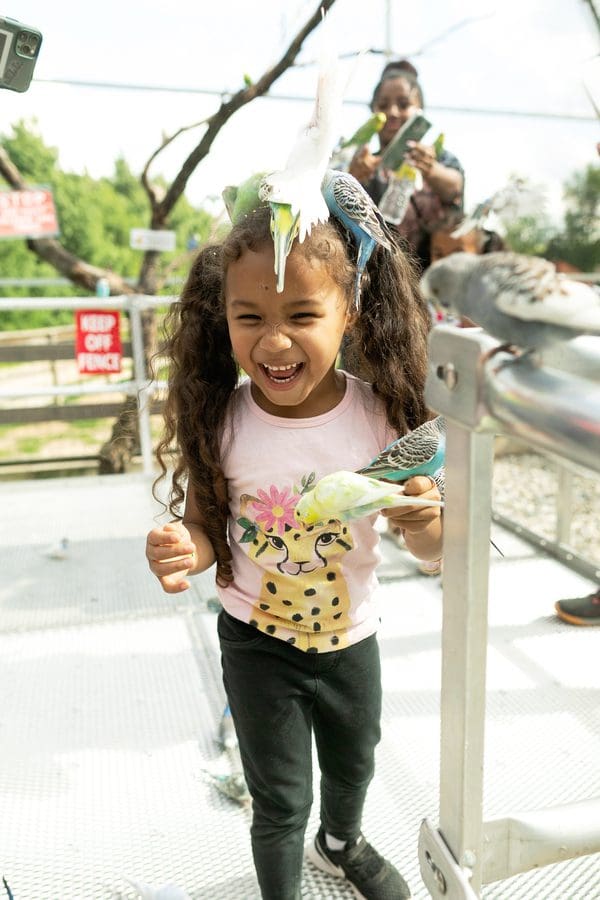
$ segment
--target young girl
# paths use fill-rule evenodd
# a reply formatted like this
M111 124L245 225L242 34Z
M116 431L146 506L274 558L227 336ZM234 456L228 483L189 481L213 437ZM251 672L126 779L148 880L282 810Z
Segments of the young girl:
M413 268L400 251L377 247L363 277L360 312L354 312L355 246L336 219L315 227L303 244L295 243L287 262L284 292L277 294L268 209L260 208L234 227L221 244L201 249L171 316L171 381L165 409L166 430L157 452L164 475L174 441L180 451L175 462L169 510L175 517L185 497L184 517L149 532L146 551L151 569L169 594L189 588L188 577L216 564L216 579L223 608L218 623L225 688L237 731L246 780L253 799L252 849L263 899L299 900L304 836L312 801L311 734L315 736L321 774L321 826L307 856L318 867L348 880L358 897L381 900L411 896L401 875L361 835L361 819L366 792L374 770L374 749L380 737L381 685L376 631L379 621L373 598L379 539L374 516L346 524L334 519L303 529L294 521L294 508L301 494L333 470L357 470L395 438L430 418L423 397L429 312L417 292ZM404 532L407 546L419 559L440 558L442 533L439 507L406 507L389 511ZM335 369L343 334L349 333L370 384ZM406 493L439 500L438 490L428 477L415 477L406 483Z

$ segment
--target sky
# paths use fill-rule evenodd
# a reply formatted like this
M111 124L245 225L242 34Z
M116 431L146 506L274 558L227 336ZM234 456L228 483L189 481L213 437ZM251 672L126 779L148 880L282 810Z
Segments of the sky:
M466 172L466 205L468 210L502 186L513 172L543 186L549 216L558 223L563 210L562 189L564 181L598 159L595 146L600 139L600 124L584 87L584 80L600 108L600 35L586 0L360 0L337 0L330 13L340 55L375 49L410 59L419 71L432 138L443 131L447 148L459 158ZM104 0L99 8L71 0L4 0L2 14L39 28L44 38L33 81L27 93L0 91L0 134L9 134L15 121L35 119L46 143L57 148L63 170L111 176L116 158L123 155L135 173L140 171L163 138L216 112L221 96L242 88L244 73L256 79L277 60L302 23L316 10L318 0L220 0L217 4L175 0ZM213 212L221 207L220 193L227 184L237 184L254 171L281 168L299 129L310 117L316 82L317 32L309 38L299 59L307 64L283 75L270 91L287 99L258 99L236 114L222 130L209 156L191 177L185 194L194 205L206 203ZM342 63L349 77L342 118L342 133L347 136L367 117L369 100L386 58L380 53L365 52ZM181 136L154 162L150 172L172 178L203 133L200 126ZM154 91L56 84L58 80L161 87ZM217 95L183 92L182 88L217 91Z

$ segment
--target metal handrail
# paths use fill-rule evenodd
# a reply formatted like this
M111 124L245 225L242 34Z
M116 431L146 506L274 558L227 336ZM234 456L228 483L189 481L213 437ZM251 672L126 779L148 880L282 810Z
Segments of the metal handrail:
M494 435L513 435L542 450L570 459L600 473L600 383L542 366L530 355L518 359L502 351L498 342L481 330L439 326L430 334L430 368L426 391L428 405L447 418L447 432L442 644L441 730L439 828L424 819L419 837L419 858L422 877L432 897L448 896L458 900L473 900L480 896L481 884L559 860L600 851L600 798L590 798L585 807L590 817L582 826L581 803L507 817L487 823L483 821L483 788L488 616L489 549Z

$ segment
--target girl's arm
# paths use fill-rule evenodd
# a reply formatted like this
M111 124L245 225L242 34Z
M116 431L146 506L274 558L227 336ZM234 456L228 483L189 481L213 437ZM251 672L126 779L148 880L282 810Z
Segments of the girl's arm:
M424 561L437 560L442 557L443 533L443 524L442 511L440 507L413 507L408 506L381 511L388 518L398 527L402 530L407 549L417 558ZM416 476L404 482L404 494L437 500L441 499L437 487L428 476Z
M188 589L191 585L186 576L197 574L209 568L215 561L214 549L199 523L199 514L194 500L188 491L183 520L171 522L152 530L147 536L146 545L146 556L151 570L159 580L164 591L168 593L177 593Z

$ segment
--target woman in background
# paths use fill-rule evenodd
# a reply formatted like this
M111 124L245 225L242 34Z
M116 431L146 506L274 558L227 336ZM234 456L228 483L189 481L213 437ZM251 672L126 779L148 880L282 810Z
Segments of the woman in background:
M432 232L443 226L446 221L455 221L461 216L463 205L464 173L458 159L443 148L437 154L434 146L410 141L406 161L422 175L422 187L413 192L402 220L394 226L423 270L430 264L430 239ZM349 170L363 185L374 201L379 205L393 174L381 166L381 155L403 125L416 113L424 108L423 92L414 66L404 59L386 64L374 92L371 104L372 112L385 112L386 122L379 134L380 148L376 154L371 153L368 146L360 147L350 164Z

